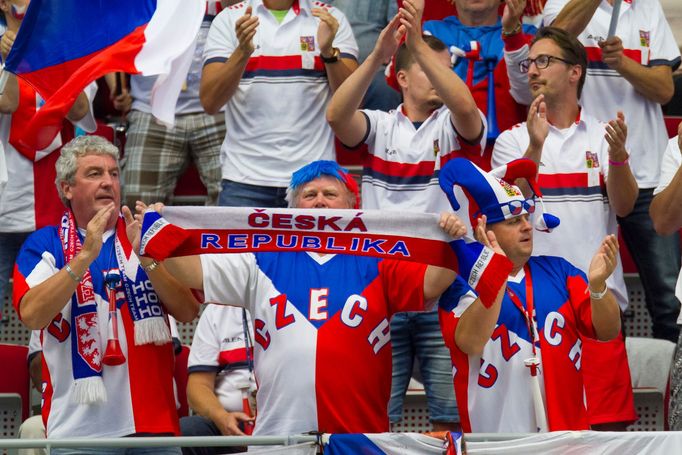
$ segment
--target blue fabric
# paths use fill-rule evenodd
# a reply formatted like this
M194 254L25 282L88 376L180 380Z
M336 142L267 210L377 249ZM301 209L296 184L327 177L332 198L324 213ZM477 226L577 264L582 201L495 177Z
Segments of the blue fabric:
M128 35L136 28L149 22L156 9L156 0L117 0L116 5L123 11L127 11L125 15L111 14L109 2L73 0L32 0L22 23L22 31L40 27L40 33L19 33L6 62L6 69L17 74L34 71L86 56L113 44ZM64 33L63 24L78 24L69 28L69 33Z
M448 48L454 46L463 49L468 46L470 41L478 41L480 45L480 52L481 60L474 63L474 86L489 75L486 61L499 62L503 57L504 43L501 36L502 29L501 18L498 18L497 24L490 26L464 26L456 16L451 16L439 21L428 21L424 23L423 30L435 36L445 43ZM468 59L460 58L455 63L454 70L462 80L466 81L466 77L469 64ZM523 24L523 33L533 35L538 31L534 26Z
M640 277L644 290L647 308L651 316L653 324L653 334L655 338L666 339L676 343L679 336L680 330L676 322L680 309L680 301L674 296L675 287L680 267L680 242L678 232L668 236L661 236L656 233L653 227L653 223L649 215L649 207L653 198L653 189L640 189L638 198L631 214L624 218L618 218L622 235L639 271Z
M270 187L245 184L224 179L221 181L221 191L219 195L218 202L218 206L241 207L256 207L287 208L287 203L285 199L286 193L286 188L280 187Z
M393 348L393 365L391 398L388 406L389 420L393 423L400 422L402 415L404 396L411 378L415 357L419 363L419 369L426 394L430 421L445 423L459 422L460 418L454 394L451 358L442 338L437 310L425 313L411 312L395 314L391 321L391 341Z
M180 418L180 430L182 436L223 436L217 426L210 419L197 415L185 417ZM233 447L182 447L182 455L213 455L231 453L237 453L244 452L247 448L231 446Z

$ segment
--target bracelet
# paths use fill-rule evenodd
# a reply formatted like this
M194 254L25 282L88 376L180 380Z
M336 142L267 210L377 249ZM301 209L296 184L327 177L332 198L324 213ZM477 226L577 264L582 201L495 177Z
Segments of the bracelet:
M610 166L622 166L628 164L629 160L629 155L622 161L616 161L609 159L608 162Z
M147 265L142 267L144 271L148 273L149 272L154 271L160 264L161 263L155 260L154 260L149 264Z
M328 64L334 63L337 62L340 54L340 50L337 48L332 48L332 54L330 57L326 57L321 54L320 53L320 58L323 63Z
M597 292L593 291L588 285L588 289L590 294L591 299L598 300L600 300L604 298L608 291L608 287L605 283L605 287L604 290L600 292Z
M82 281L82 276L79 276L74 273L69 263L67 263L64 268L68 274L69 276L74 282L79 283Z
M505 31L503 27L502 31L502 35L503 37L507 37L515 35L521 31L522 27L522 26L521 22L518 22L517 25L512 31L508 32Z

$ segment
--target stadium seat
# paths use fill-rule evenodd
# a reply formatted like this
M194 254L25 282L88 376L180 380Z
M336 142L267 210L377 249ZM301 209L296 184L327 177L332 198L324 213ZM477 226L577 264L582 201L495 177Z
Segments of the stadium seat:
M188 370L187 366L189 353L189 346L183 345L180 353L175 356L175 366L174 377L177 390L177 399L180 405L178 409L178 413L179 417L184 417L189 415L189 407L187 397L187 392Z
M0 363L3 367L4 374L0 374L0 438L13 438L17 436L19 427L23 421L29 417L30 399L30 380L27 361L28 350L27 346L8 344L0 344Z

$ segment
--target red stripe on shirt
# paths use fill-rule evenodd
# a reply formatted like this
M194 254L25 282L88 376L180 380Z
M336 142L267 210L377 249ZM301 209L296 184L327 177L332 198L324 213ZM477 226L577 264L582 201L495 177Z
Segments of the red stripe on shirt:
M541 188L585 188L589 187L588 182L588 173L566 173L564 174L540 174L538 177L538 183ZM599 174L599 185L602 186L604 185L603 175Z
M247 352L246 347L229 350L219 352L218 361L219 365L224 366L236 363L246 362L247 358Z
M603 55L601 47L586 47L588 62L601 62L603 59ZM640 49L624 49L623 54L638 63L641 63L641 54L642 54Z
M303 69L303 61L301 55L287 55L285 56L261 56L251 57L248 62L245 71L249 72L261 70L286 70ZM307 69L311 69L319 71L324 71L325 67L319 56L314 56L314 68L304 68Z
M400 177L432 176L434 172L435 162L433 161L423 161L415 164L411 163L389 162L370 154L368 162L368 166L372 169L386 175Z

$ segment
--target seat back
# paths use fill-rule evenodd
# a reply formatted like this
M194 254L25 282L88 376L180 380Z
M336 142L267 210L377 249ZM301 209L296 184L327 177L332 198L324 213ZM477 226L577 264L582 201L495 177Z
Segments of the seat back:
M11 394L17 394L21 400L21 415L22 421L29 417L30 399L30 378L27 360L28 352L28 346L9 344L0 344L0 363L5 373L0 375L0 393Z
M175 356L175 366L174 377L177 390L177 399L180 405L178 412L179 417L184 417L189 415L189 407L187 397L188 365L189 346L183 345L180 353Z

